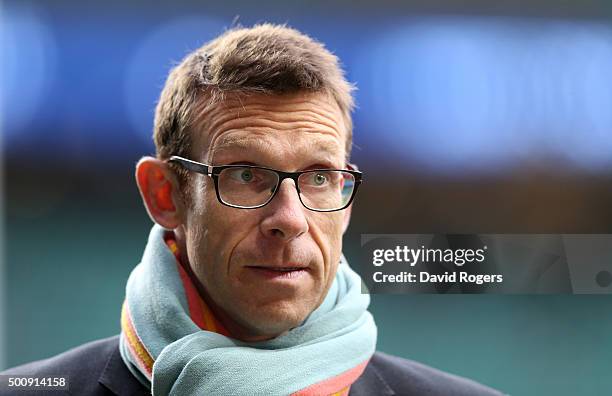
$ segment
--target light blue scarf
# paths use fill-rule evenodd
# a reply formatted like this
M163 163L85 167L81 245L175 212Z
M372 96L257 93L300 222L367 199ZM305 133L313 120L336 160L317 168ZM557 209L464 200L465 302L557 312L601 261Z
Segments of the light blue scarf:
M150 385L154 395L270 395L346 394L350 385L362 372L375 350L377 331L373 318L368 311L369 295L361 293L361 279L349 266L343 258L331 287L324 301L301 325L274 339L255 343L247 343L199 328L191 319L184 288L174 256L164 241L164 229L156 224L152 229L141 263L132 271L127 284L120 347L122 358L132 373L146 385Z

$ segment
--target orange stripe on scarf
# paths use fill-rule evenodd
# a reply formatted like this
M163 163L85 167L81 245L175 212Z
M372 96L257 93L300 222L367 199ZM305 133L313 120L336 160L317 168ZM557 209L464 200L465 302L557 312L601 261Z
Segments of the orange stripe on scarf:
M166 244L175 256L177 266L184 288L189 308L189 313L191 318L197 326L204 330L218 333L229 337L229 333L225 328L214 316L210 309L200 296L192 281L180 262L180 253L174 237L171 233L167 233L165 237ZM142 342L137 333L130 315L127 301L124 301L122 308L121 321L121 327L126 336L128 346L137 363L148 375L151 380L154 360Z
M127 302L125 300L122 307L121 322L121 326L127 340L129 348L133 357L135 357L139 366L147 373L150 381L152 375L152 371L154 360L138 336L132 322Z
M165 236L165 241L169 248L175 256L177 266L183 285L188 303L190 316L196 325L202 329L224 335L230 337L229 333L225 327L217 320L208 306L203 300L198 292L189 275L184 268L180 261L180 251L172 233L168 232Z

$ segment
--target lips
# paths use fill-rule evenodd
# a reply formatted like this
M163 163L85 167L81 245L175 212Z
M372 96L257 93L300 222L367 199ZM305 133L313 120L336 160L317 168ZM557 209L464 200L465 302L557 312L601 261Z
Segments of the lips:
M286 280L296 279L300 278L307 273L308 268L304 266L292 265L284 266L247 266L246 268L250 269L254 273L261 277L269 279Z
M294 263L283 263L278 265L271 264L271 265L265 264L267 265L250 265L246 267L251 268L256 268L269 270L276 271L284 271L301 270L305 270L308 268L306 265L302 265Z

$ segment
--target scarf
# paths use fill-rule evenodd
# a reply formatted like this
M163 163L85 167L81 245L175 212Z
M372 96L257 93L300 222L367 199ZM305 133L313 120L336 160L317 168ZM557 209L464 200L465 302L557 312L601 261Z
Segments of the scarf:
M347 395L351 385L362 373L375 350L377 331L373 318L368 311L369 295L361 293L361 279L342 258L332 285L321 305L309 315L301 325L271 340L249 343L232 338L205 303L177 258L176 244L165 240L166 229L154 224L140 264L135 267L128 279L121 318L120 352L123 360L134 376L151 389L154 396L165 395Z

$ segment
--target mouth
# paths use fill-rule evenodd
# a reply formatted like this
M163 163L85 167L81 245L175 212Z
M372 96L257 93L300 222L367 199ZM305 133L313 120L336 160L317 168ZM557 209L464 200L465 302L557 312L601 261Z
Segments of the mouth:
M247 266L246 268L250 270L257 275L264 278L272 280L276 279L279 280L289 280L298 279L306 275L308 271L308 267L296 266L287 266L283 267L269 266Z

